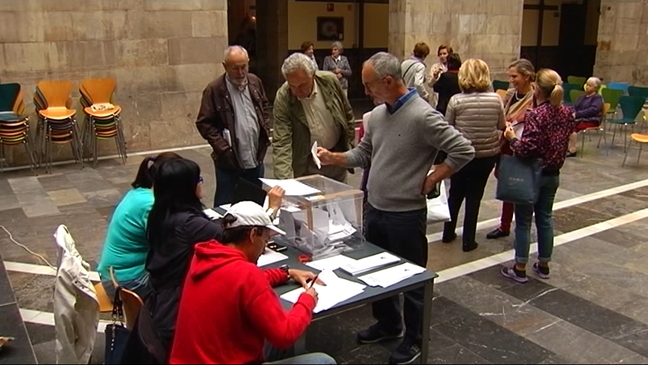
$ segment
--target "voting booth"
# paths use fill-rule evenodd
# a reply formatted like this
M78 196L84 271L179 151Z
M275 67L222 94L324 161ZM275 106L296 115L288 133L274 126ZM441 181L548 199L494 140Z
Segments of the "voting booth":
M289 246L311 256L315 259L326 257L361 248L365 242L362 234L363 220L363 191L321 175L313 175L295 179L282 180L266 179L261 179L266 190L274 186L281 186L286 192L278 219L277 226L286 232L286 236L278 236L274 238L277 243Z

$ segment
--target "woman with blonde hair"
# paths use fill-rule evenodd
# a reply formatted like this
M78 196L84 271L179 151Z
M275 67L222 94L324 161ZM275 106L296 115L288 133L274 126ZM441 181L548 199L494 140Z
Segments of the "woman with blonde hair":
M504 267L501 271L502 275L521 283L527 283L526 266L529 256L531 223L534 212L538 241L538 262L533 265L533 270L540 278L549 279L549 268L548 264L551 259L554 243L552 220L553 204L558 187L560 170L564 163L570 135L577 123L570 108L562 105L563 95L562 81L558 73L550 69L541 69L536 76L535 97L539 105L526 113L524 132L519 140L510 125L503 134L509 142L514 155L524 158L541 158L542 173L538 198L535 204L515 204L515 264L510 267Z
M457 236L455 232L459 210L464 200L466 201L463 226L462 247L464 252L472 251L478 247L475 237L480 205L488 178L495 165L500 151L499 130L504 130L506 126L503 106L500 97L495 93L491 91L491 80L488 65L480 59L469 59L462 64L458 72L458 83L462 92L451 97L448 103L446 114L447 121L472 142L475 152L475 158L460 170L451 176L451 185L448 199L451 221L445 223L442 242L448 243L454 240Z
M525 113L537 105L535 98L533 82L535 79L535 69L532 63L526 59L519 59L510 64L508 70L509 79L512 87L508 89L504 101L505 118L507 123L516 124L523 129L525 118ZM500 226L486 235L487 239L495 239L509 236L514 210L514 204L507 202L503 202L500 222ZM508 142L504 137L502 140L501 153L507 155L513 154ZM497 167L494 174L497 178Z

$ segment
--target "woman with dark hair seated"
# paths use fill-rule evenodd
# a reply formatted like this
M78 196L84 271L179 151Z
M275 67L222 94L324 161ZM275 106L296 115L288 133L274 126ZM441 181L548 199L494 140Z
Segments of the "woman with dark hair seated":
M146 303L152 317L155 328L168 355L172 343L181 291L194 249L197 243L221 238L222 226L220 220L214 222L203 213L204 208L200 200L202 181L200 168L195 162L185 159L176 159L162 163L156 171L154 192L155 200L148 219L147 235L150 245L150 249L146 262L146 268L149 272L152 291ZM268 193L269 207L275 212L279 211L283 190L273 189Z
M145 268L146 257L149 250L149 246L146 236L146 228L148 216L154 201L153 190L153 177L158 166L164 161L182 157L174 153L168 152L155 156L146 157L141 163L136 177L129 190L115 208L108 227L100 260L97 270L100 276L103 287L111 300L114 298L115 288L112 281L113 278L120 286L133 291L144 300L151 291L148 284L149 276ZM109 274L112 267L114 277Z

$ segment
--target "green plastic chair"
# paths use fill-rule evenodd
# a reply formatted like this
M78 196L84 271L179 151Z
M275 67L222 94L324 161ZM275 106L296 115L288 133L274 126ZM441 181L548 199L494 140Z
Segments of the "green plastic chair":
M632 129L636 123L636 120L638 116L642 111L646 99L642 97L624 95L619 98L618 103L622 112L622 118L615 118L606 120L607 123L615 126L611 144L613 145L617 128L621 126L624 132L627 126L631 126ZM626 151L628 134L624 133L624 152Z
M585 92L581 90L572 89L574 90L570 90L570 100L572 104L576 103L576 102L581 96L585 94Z
M579 85L580 86L585 84L587 80L587 78L586 77L574 76L568 76L567 79L568 83L573 84Z
M572 105L571 98L571 91L574 90L580 90L581 86L577 84L565 83L562 86L564 91L563 100L564 104L568 105Z
M635 96L644 97L644 99L648 99L648 87L630 86L628 88L628 94L631 96Z
M605 102L610 104L610 108L609 113L615 113L621 96L624 96L624 91L617 89L605 88L601 90L601 94Z
M493 90L495 91L499 89L506 90L508 90L510 85L511 84L507 81L495 80L493 80Z

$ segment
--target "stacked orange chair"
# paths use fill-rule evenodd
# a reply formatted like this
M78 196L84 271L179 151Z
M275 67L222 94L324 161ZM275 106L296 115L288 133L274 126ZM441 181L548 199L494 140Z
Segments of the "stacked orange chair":
M38 117L37 138L39 141L39 165L41 165L44 157L45 161L46 172L51 172L52 160L52 145L70 144L74 158L83 168L83 162L81 158L81 137L79 133L76 118L76 110L71 108L71 100L70 96L73 84L69 81L39 81L34 96L34 103Z
M126 144L120 119L121 107L112 103L113 95L116 88L116 80L113 78L103 78L99 79L89 79L83 80L80 86L80 100L85 116L83 139L84 152L88 152L92 155L94 166L97 166L98 152L98 140L103 140L113 138L117 148L117 152L125 165L127 157Z
M5 157L5 146L23 145L28 155L32 171L36 164L35 161L34 151L30 139L29 122L23 98L23 93L20 84L14 83L7 83L5 84L0 84L0 171L2 171L6 162Z

